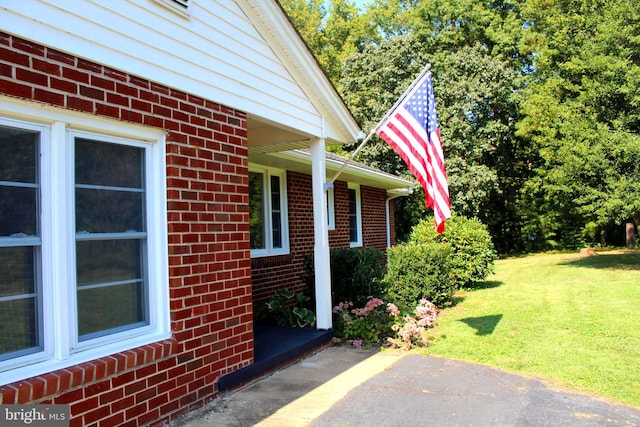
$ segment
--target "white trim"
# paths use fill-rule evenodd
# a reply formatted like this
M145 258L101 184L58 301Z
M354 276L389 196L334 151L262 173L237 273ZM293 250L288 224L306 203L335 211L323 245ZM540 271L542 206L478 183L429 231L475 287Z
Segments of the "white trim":
M163 132L152 129L41 106L0 96L0 115L15 126L27 128L36 128L41 131L40 155L42 267L43 311L43 334L44 348L42 352L1 362L0 385L17 381L162 340L170 337L166 193L165 137ZM75 234L73 194L72 136L89 133L93 138L109 140L145 148L146 158L147 232L149 301L149 326L111 335L108 339L95 341L81 348L74 349L75 330Z
M292 74L301 88L308 97L320 115L319 127L312 135L329 140L336 141L340 143L352 143L357 141L362 131L360 127L340 96L338 92L320 66L310 50L283 10L278 1L252 0L236 0L238 5L243 9L253 24L268 43L280 60Z
M251 258L279 255L286 255L290 253L288 218L288 207L287 176L285 170L264 167L264 166L249 164L249 172L264 174L263 186L264 204L263 208L265 248L261 249L251 249ZM272 233L273 228L272 219L271 192L271 176L276 176L280 178L280 193L282 244L280 248L273 248Z
M42 349L41 351L10 359L0 362L0 366L10 369L26 364L40 362L50 357L53 350L52 341L50 338L51 329L47 330L48 322L53 316L52 308L43 303L42 306L42 318L39 323L38 329L42 326L44 330L38 332L42 341L40 345ZM40 132L39 151L41 157L38 163L41 169L50 165L43 159L48 145L49 128L39 124L25 122L0 115L0 124L6 126L35 131ZM40 269L40 277L48 273L51 269L52 263L43 261L49 254L48 246L49 236L44 226L40 226L39 234L40 244L35 247L40 253L40 258L42 265ZM51 285L43 284L41 279L36 285L40 293L40 300L42 301L52 293ZM41 211L49 210L53 204L51 200L41 196L40 205ZM42 173L39 173L38 184L38 191L42 194L49 183L42 177ZM0 370L0 386L2 383L2 373Z

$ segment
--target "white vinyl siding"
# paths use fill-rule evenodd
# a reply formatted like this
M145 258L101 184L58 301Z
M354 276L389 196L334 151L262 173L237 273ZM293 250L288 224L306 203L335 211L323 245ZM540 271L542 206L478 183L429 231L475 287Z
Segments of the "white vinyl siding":
M13 2L3 9L3 30L48 46L57 41L54 48L130 73L136 76L193 94L300 131L315 134L321 133L322 121L318 110L296 78L292 76L286 55L278 55L271 40L267 40L248 16L245 9L254 10L243 0L200 0L190 2L188 20L154 0L115 1L90 0L74 1L20 0ZM265 6L274 7L267 2Z

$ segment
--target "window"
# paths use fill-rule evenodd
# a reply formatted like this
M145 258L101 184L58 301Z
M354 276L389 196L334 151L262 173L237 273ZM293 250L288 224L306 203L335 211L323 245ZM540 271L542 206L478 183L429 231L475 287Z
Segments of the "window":
M362 235L361 212L360 189L359 185L353 184L348 184L349 214L349 224L350 246L353 247L358 247L362 246Z
M39 195L39 147L40 133L37 128L29 127L19 128L7 126L0 123L0 282L0 341L0 361L42 351L42 291L39 270L41 251L41 243L38 214L40 210Z
M326 193L327 208L328 230L335 230L335 219L334 190L333 188L329 188Z
M251 166L249 174L250 231L251 255L255 257L272 255L285 254L289 253L288 236L288 222L286 196L286 174L282 171L270 170Z
M148 292L147 275L145 271L146 247L145 213L144 148L81 137L72 135L74 140L75 174L76 264L78 340L83 341L148 324L148 315L145 305Z
M26 114L18 118L0 117L0 337L0 370L5 384L170 337L168 298L166 223L165 157L162 135L152 130L123 125L122 134L113 135L113 123L20 105L12 109ZM6 110L6 104L0 103L0 111Z

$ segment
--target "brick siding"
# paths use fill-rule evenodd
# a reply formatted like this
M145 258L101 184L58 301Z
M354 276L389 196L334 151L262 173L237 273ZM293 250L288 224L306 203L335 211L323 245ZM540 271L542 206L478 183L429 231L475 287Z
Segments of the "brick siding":
M204 99L0 32L0 94L84 113L163 129L168 133L166 141L170 307L173 338L1 387L0 404L33 403L63 403L71 406L71 425L117 426L161 425L217 396L217 377L253 363L253 341L250 249L249 244L247 123L245 114Z
M373 247L385 252L387 244L386 217L386 210L385 205L387 197L386 190L369 187L365 186L361 186L360 191L361 198L363 247ZM390 216L393 217L393 205L390 206Z

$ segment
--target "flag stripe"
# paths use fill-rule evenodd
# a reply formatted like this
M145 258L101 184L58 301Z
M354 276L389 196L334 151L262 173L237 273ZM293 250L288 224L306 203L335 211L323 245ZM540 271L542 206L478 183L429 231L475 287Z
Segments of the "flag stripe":
M407 124L400 120L389 123L387 128L390 132L385 139L400 155L410 168L415 170L414 174L421 184L426 184L428 181L427 163L423 160L427 158L426 147L426 143L420 138L411 133L407 133Z
M409 169L424 189L426 197L426 205L434 210L436 230L441 234L444 230L444 221L451 216L449 194L440 133L435 106L435 99L431 79L431 74L427 73L413 88L411 92L394 111L390 112L387 117L376 129L376 133L392 147L406 163Z
M414 176L418 179L419 183L426 189L430 188L429 183L429 176L428 163L424 161L428 156L425 141L410 131L411 126L401 120L393 120L387 125L387 129L391 132L388 134L383 131L386 137L382 137L400 156L405 162ZM433 196L428 193L428 197Z

